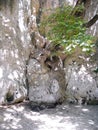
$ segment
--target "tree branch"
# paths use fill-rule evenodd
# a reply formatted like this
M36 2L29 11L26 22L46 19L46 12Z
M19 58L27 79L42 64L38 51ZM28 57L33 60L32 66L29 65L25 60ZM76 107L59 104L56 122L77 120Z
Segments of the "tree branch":
M98 20L98 14L96 14L91 20L86 23L83 24L83 27L89 28L90 27Z

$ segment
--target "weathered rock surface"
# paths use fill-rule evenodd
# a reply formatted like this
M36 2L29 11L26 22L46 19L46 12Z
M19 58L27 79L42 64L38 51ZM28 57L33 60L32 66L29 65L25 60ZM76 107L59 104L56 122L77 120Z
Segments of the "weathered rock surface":
M40 104L40 103L45 105L45 102L47 107L47 103L50 104L54 103L52 104L63 102L65 93L65 78L64 71L60 69L59 69L55 71L51 70L50 72L47 68L43 68L43 66L41 66L41 65L38 61L34 59L30 59L28 66L28 74L29 90L29 99L32 103L33 106L33 102L36 102Z
M92 57L91 56L87 57L83 55L76 53L75 57L68 57L65 62L65 71L61 69L57 59L51 62L46 62L46 59L51 58L48 46L50 43L46 44L47 40L39 34L39 29L40 21L45 18L48 13L51 13L47 9L51 8L52 9L63 4L68 0L44 0L46 1L40 0L18 0L20 1L13 0L13 2L10 0L9 1L5 0L1 0L0 3L0 61L0 103L11 103L18 102L24 99L29 93L29 97L32 107L35 102L41 104L43 109L46 102L47 105L58 103L56 102L62 102L66 97L68 101L82 103L94 104L98 104L98 71L98 60L97 55ZM91 1L90 5L86 11L85 19L89 20L93 16L98 12L98 8L96 8L98 1L93 0L95 1ZM98 31L97 27L98 23L97 21L89 30L90 33L97 36ZM74 4L76 1L71 0L71 4ZM66 89L66 94L64 93Z
M30 0L29 1L25 0L24 1L19 0L18 2L14 0L13 1L0 1L1 2L0 9L0 58L1 56L0 61L0 104L2 103L6 103L17 102L25 97L27 93L27 91L25 87L26 86L25 79L25 72L26 64L25 62L28 56L29 50L30 37L28 32L27 21L27 17L29 17L30 13Z
M73 55L73 57L70 57L66 63L68 63L65 66L66 79L66 83L67 87L66 92L67 98L69 102L76 103L78 102L80 104L98 104L98 81L97 83L98 78L98 74L96 69L97 67L96 60L95 62L93 57L88 57L82 54L83 55L75 54L77 55Z

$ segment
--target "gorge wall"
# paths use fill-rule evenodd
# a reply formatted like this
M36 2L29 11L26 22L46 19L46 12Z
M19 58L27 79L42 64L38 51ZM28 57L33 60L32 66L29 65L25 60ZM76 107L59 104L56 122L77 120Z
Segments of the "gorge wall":
M0 0L0 28L1 26L0 33L0 75L0 103L10 102L24 97L27 93L26 86L26 79L25 75L26 65L26 60L28 59L30 44L30 36L28 28L27 19L27 18L31 16L31 1L29 0L22 0L17 1L13 0L7 1L6 0L2 1Z
M13 0L0 0L0 28L1 26L0 33L0 70L0 104L3 104L19 102L23 100L28 97L31 102L32 106L37 102L38 104L46 103L48 107L51 104L60 103L64 101L72 102L77 103L97 103L98 97L98 76L97 69L98 63L97 55L95 54L87 56L79 51L76 51L73 55L66 58L65 61L64 67L63 69L62 64L57 57L50 58L50 49L49 51L50 42L39 33L39 27L41 20L45 18L45 16L49 14L49 8L54 8L63 4L67 2L72 2L69 4L75 4L75 1L61 0L17 0L19 1ZM96 5L96 12L98 12L98 7L97 9L98 1L92 1L86 12L85 19L90 19L92 14L92 5L93 7L93 11ZM88 31L93 35L98 35L97 27L98 25L98 21Z

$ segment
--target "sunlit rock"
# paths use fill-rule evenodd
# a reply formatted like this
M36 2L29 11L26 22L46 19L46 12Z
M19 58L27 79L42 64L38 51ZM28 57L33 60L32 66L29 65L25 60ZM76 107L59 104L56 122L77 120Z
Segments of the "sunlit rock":
M27 94L26 85L25 79L26 61L28 58L29 53L30 37L28 29L27 20L28 17L31 16L30 0L19 0L18 2L13 0L13 2L10 0L9 1L3 0L5 1L0 1L1 2L0 7L0 104L2 103L4 104L17 102L26 97Z
M80 104L85 103L91 104L94 100L94 102L98 100L98 89L97 91L98 83L98 75L97 64L98 58L94 59L90 63L91 56L87 57L81 55L79 59L78 54L74 57L78 57L79 60L73 58L73 55L71 58L69 57L70 62L65 58L65 74L63 69L58 66L58 58L56 62L52 61L46 62L46 59L51 58L49 48L50 42L42 36L40 35L44 33L40 31L40 22L47 17L48 13L49 15L53 9L59 6L63 6L66 2L74 6L77 0L19 0L17 3L17 0L4 0L0 0L0 103L11 103L18 102L24 99L28 95L32 106L37 103L43 108L47 107L45 106L54 107L50 105L61 102L67 97L68 100L72 102L77 102ZM86 13L85 18L87 21L92 17L98 12L97 4L98 2L94 0L94 1L91 0L90 6L86 8ZM95 36L97 33L98 21L91 27L89 32ZM66 94L64 93L66 89Z
M80 56L80 58L79 58L78 54L76 57L74 57L67 59L70 60L66 62L66 66L65 71L66 75L65 79L66 77L66 86L67 84L66 94L68 102L82 104L94 104L93 101L95 102L95 100L97 105L98 103L98 99L97 92L98 94L97 85L98 87L97 79L98 81L97 76L98 74L95 72L94 71L96 67L97 66L95 61L91 60L92 58L89 60L88 61L88 57L84 56Z

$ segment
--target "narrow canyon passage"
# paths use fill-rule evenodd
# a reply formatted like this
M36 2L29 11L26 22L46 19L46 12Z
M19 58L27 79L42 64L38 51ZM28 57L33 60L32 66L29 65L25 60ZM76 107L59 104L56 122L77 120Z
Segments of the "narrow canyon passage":
M0 0L0 130L98 130L98 0Z

